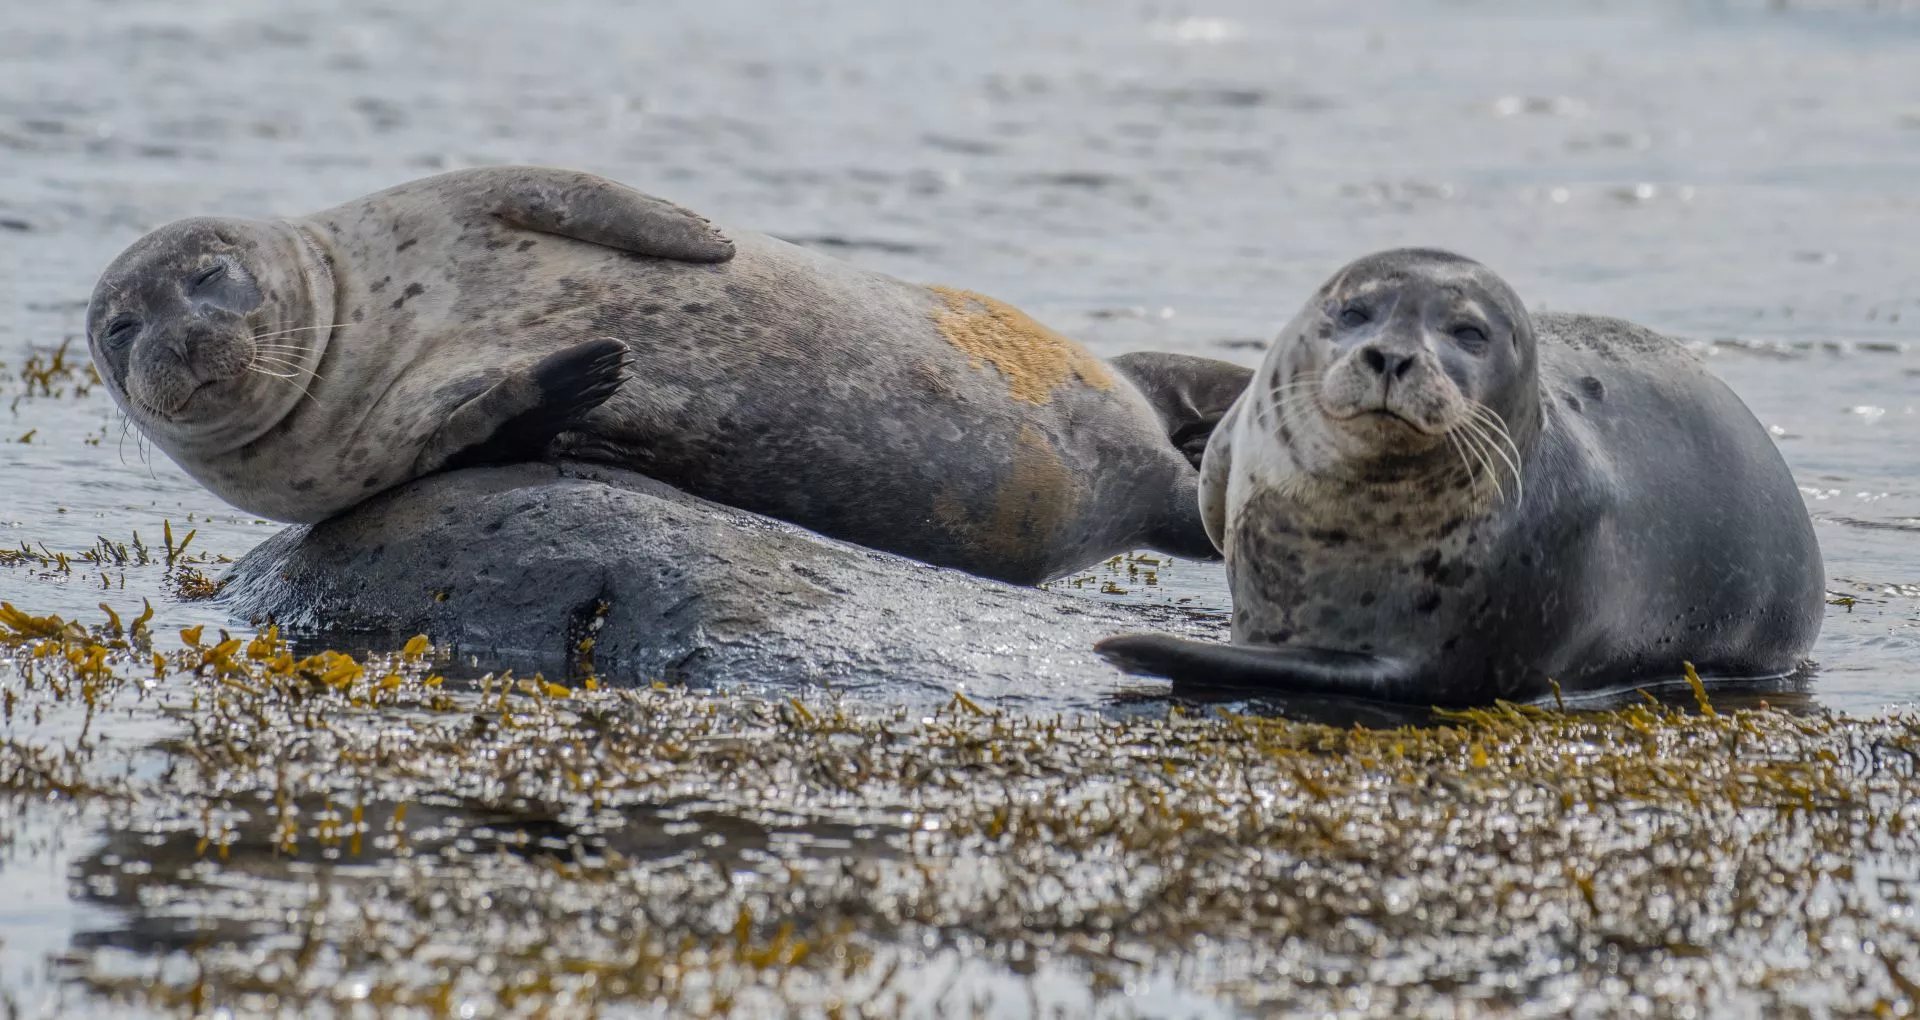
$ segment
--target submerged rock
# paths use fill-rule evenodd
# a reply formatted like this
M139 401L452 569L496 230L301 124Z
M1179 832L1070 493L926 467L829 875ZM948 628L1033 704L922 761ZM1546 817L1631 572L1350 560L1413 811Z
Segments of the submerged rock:
M801 528L696 498L635 473L578 464L526 464L432 476L382 495L320 525L290 527L245 555L230 572L223 599L234 614L261 622L272 619L294 634L400 639L419 632L482 659L576 675L587 669L617 682L822 682L848 689L885 685L895 698L910 684L936 694L962 687L984 694L1077 701L1135 683L1092 653L1094 640L1144 623L1219 638L1226 623L1015 587L834 541Z

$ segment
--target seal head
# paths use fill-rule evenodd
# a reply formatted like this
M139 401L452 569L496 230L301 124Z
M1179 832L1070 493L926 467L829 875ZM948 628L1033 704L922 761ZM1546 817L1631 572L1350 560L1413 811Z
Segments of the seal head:
M86 329L91 352L111 393L137 426L176 459L213 455L239 448L266 433L304 397L333 328L334 289L326 258L316 241L289 223L197 217L173 223L140 239L109 266L97 285L87 313Z
M1374 255L1354 262L1324 287L1287 340L1278 385L1300 380L1310 399L1317 393L1320 414L1304 416L1302 437L1324 437L1330 468L1388 462L1444 447L1447 435L1490 413L1508 424L1531 419L1537 396L1535 340L1523 305L1506 283L1476 262L1444 252L1411 249Z

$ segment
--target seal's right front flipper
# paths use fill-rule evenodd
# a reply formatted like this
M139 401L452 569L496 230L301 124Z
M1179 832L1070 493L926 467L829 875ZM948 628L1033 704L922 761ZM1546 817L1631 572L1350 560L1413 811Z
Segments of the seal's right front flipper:
M603 339L579 344L551 354L527 369L507 377L455 409L443 426L433 435L415 465L415 475L489 464L516 463L537 460L560 433L576 428L617 390L623 380L628 348L619 340Z
M1424 693L1403 663L1370 655L1291 646L1254 646L1192 641L1159 634L1128 634L1102 640L1095 650L1119 668L1138 675L1167 677L1179 688L1244 691L1250 694L1313 694L1393 702L1424 703Z
M721 263L733 258L734 244L702 216L676 204L640 192L619 183L583 172L533 166L504 166L461 172L472 177L478 201L488 213L523 229L562 236L649 257L696 263Z
M1135 384L1160 417L1170 441L1198 468L1203 453L1218 424L1251 381L1255 370L1210 358L1161 352L1135 352L1112 358L1108 363Z

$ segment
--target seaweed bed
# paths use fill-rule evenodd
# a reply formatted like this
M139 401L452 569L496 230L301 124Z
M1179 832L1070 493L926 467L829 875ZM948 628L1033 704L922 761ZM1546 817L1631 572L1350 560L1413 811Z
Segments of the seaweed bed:
M1170 704L1119 716L1012 717L963 697L926 716L839 704L833 696L606 689L500 676L448 681L424 637L394 656L298 655L273 631L238 638L191 628L160 652L142 617L84 625L4 607L0 622L8 662L0 681L9 738L0 743L0 842L41 822L110 833L73 868L73 894L131 916L131 924L78 937L57 963L62 995L74 1008L407 1015L882 1015L1207 1014L1309 1010L1380 1016L1682 1014L1684 1006L1776 1015L1912 1014L1919 991L1920 716L1845 717L1651 703L1599 714L1504 706L1397 729L1343 729ZM159 739L108 738L108 719L167 719Z

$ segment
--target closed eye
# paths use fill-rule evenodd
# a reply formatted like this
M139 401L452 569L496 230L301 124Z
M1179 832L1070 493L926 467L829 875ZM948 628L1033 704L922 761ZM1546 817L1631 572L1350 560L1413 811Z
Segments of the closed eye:
M217 263L198 273L191 281L191 285L195 288L203 287L227 275L226 267L222 264Z
M1453 328L1450 332L1456 341L1471 349L1478 349L1484 347L1488 342L1488 336L1482 328L1472 325L1461 325Z
M137 320L131 319L120 319L111 324L103 336L103 340L108 343L117 346L121 345L131 340L138 330L139 324Z
M1355 327L1366 324L1370 320L1370 316L1365 308L1358 306L1348 306L1339 313L1339 321L1342 326Z

